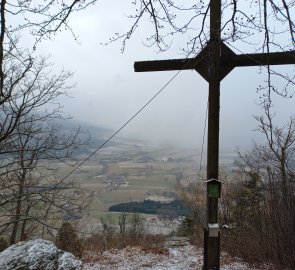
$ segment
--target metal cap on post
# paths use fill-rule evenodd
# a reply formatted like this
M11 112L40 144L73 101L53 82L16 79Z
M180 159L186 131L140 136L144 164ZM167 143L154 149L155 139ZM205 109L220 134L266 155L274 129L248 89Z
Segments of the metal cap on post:
M219 237L219 224L217 223L209 223L208 226L209 231L209 235L207 236L212 237Z

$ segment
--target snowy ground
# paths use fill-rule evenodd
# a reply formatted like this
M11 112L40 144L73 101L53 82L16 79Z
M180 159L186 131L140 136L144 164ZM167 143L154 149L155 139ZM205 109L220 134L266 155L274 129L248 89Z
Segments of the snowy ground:
M84 264L84 270L96 270L100 269L113 270L147 270L151 269L156 270L179 270L202 269L203 263L203 257L202 250L188 244L189 245L168 248L167 254L160 254L146 253L135 247L130 247L120 250L107 251L96 257L95 262L86 264ZM223 254L221 261L221 270L254 270L269 269L275 270L275 268L268 266L261 268L253 268L237 259L230 258L228 255Z

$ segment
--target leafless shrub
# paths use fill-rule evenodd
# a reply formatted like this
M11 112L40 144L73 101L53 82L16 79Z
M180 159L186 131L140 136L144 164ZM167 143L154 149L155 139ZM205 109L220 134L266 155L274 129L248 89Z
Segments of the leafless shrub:
M203 242L203 234L205 226L206 213L205 208L206 210L206 194L205 185L202 181L197 183L193 183L186 187L178 187L178 194L187 205L192 209L192 213L186 217L186 218L182 223L177 232L178 236L188 236L191 242L200 246Z
M273 117L270 112L270 107L265 107L266 116L260 117L256 117L259 131L266 137L266 143L262 145L255 144L249 151L243 154L239 153L239 158L236 162L237 170L230 188L225 194L229 196L230 200L221 202L228 205L220 207L228 210L229 214L224 211L220 213L224 221L228 222L229 228L223 235L223 246L233 254L248 260L250 262L261 262L269 260L283 267L288 267L292 268L295 262L294 244L295 240L295 214L294 210L295 202L295 169L294 165L295 149L294 145L295 141L295 122L294 117L291 117L289 123L284 127L277 127L273 122Z
M71 253L80 258L82 257L82 250L80 242L76 231L72 225L68 222L64 222L58 232L56 239L56 243L57 247L65 251L71 252Z
M141 237L145 234L144 220L142 216L141 215L137 213L133 213L131 216L130 220L130 224L128 232L128 236L129 238L134 240L135 242L140 241Z
M119 224L123 225L122 222L122 217L125 221L124 226L126 226L126 230L125 233L122 233L122 229L119 225L119 230L115 229L113 221L110 217L103 219L103 231L95 233L91 236L82 240L83 252L83 259L87 261L91 261L95 259L99 258L102 253L107 250L112 250L125 248L129 246L136 246L140 248L146 252L150 252L160 254L166 254L167 250L165 246L165 241L166 237L162 235L154 235L147 233L144 228L143 219L139 214L125 214L125 213L120 216L119 220Z

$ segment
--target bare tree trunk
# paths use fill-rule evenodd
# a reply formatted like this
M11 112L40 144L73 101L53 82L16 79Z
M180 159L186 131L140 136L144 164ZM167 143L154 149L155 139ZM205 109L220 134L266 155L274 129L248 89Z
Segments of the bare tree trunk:
M28 236L28 234L26 232L26 228L28 220L29 219L25 218L24 219L22 222L22 224L20 232L20 241L24 241L27 240ZM28 217L29 215L30 210L30 206L27 204L25 213L24 214L25 217Z
M16 204L16 208L15 213L13 217L14 221L13 222L13 226L11 235L10 240L10 245L15 244L16 242L16 241L20 220L22 216L21 209L22 211L22 205L24 193L24 186L26 174L26 171L23 171L18 184L18 191ZM22 162L21 162L22 164L24 163Z

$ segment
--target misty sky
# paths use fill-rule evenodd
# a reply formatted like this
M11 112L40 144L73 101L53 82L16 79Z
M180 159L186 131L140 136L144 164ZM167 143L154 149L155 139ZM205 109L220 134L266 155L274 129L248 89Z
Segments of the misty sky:
M176 72L162 72L134 73L133 68L134 61L179 58L183 57L180 53L181 40L175 40L169 51L159 54L152 48L148 48L143 45L144 34L148 26L143 25L129 42L124 53L121 54L121 41L105 46L99 44L108 40L115 32L126 31L131 22L124 14L130 14L131 7L127 1L116 1L102 0L87 10L76 14L72 17L71 24L78 37L77 43L69 31L60 32L52 41L44 41L38 45L37 51L41 54L51 54L50 61L54 63L57 69L62 68L75 72L73 80L77 85L70 91L71 99L61 99L65 112L70 114L77 120L100 126L116 129L123 124L157 92ZM208 85L200 75L194 71L182 71L177 77L153 103L149 106L128 126L124 130L122 134L130 136L154 140L164 143L175 143L182 146L201 147L208 95ZM243 147L251 144L251 140L257 138L257 134L254 130L256 125L253 115L260 114L261 110L256 104L259 100L259 96L256 92L256 88L264 78L259 73L259 68L237 68L228 75L221 83L221 103L220 148L228 148ZM294 100L284 100L277 98L275 102L278 122L284 123L293 112ZM289 72L293 72L293 67L288 67Z

